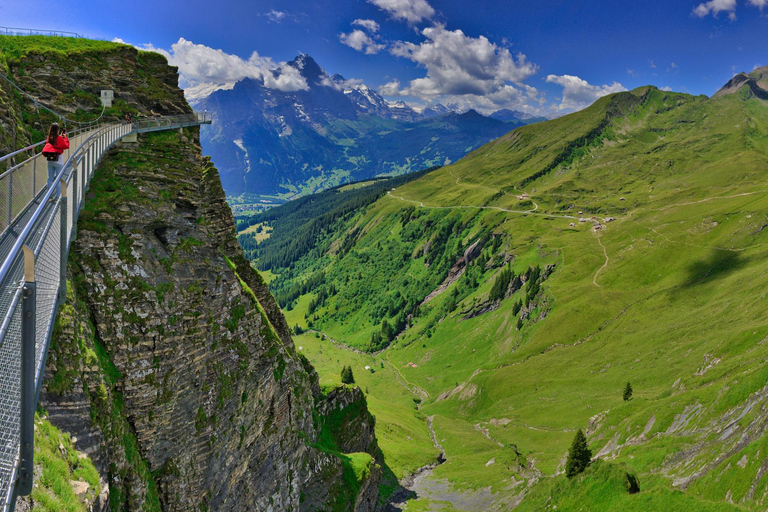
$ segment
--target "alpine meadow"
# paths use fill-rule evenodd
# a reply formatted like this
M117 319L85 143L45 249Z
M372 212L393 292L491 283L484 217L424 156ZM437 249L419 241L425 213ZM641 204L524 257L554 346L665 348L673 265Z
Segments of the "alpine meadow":
M521 127L477 150L455 164L434 170L409 182L385 184L370 192L370 202L351 209L352 195L377 186L369 183L334 189L313 199L326 216L303 220L289 204L241 221L240 241L247 247L256 226L275 228L252 252L297 334L296 341L319 372L323 386L338 385L343 365L351 365L377 420L376 433L394 482L427 466L429 475L411 484L418 497L407 502L407 510L575 510L762 510L765 505L766 409L768 397L765 254L768 198L765 176L768 153L768 67L737 76L713 98L641 88L604 97L585 110L547 122ZM584 430L595 461L574 479L565 477L566 455L578 429Z

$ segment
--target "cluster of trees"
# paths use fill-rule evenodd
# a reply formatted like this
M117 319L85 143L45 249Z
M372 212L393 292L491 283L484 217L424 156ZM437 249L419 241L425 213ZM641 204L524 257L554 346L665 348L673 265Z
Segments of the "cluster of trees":
M259 243L255 242L255 234L241 235L237 238L246 252L248 259L258 259L258 267L262 270L273 270L289 267L295 262L315 249L324 250L325 246L318 246L320 239L338 225L339 220L347 219L377 200L388 190L418 178L440 167L432 167L424 170L393 178L381 180L364 187L342 191L340 186L312 195L303 197L254 215L237 217L239 232L255 224L266 223L272 226L273 230L269 238Z
M314 290L325 283L325 273L322 271L318 271L306 279L298 282L292 281L277 280L275 285L271 286L271 290L280 307L290 309L297 298Z
M406 323L406 318L404 312L402 312L396 316L393 323L390 323L386 318L382 321L380 330L373 333L366 349L368 352L374 352L387 347L397 336L401 332L405 329Z
M529 267L526 273L526 294L525 305L528 306L538 294L540 290L540 286L544 279L544 277L541 272L539 265L533 267Z
M489 295L489 300L496 301L504 299L507 295L516 292L522 285L522 281L520 276L514 274L514 273L508 265L499 274L494 282Z
M309 301L307 315L311 315L313 313L319 308L325 305L327 301L327 299L337 294L337 287L332 283L327 286L320 288L315 298Z
M516 275L508 265L498 274L489 294L489 301L496 301L504 299L507 295L511 295L521 288L523 280L520 275ZM536 265L527 269L525 273L525 303L526 308L532 302L541 290L541 283L545 280L546 276L542 274L540 266ZM523 303L519 300L513 307L513 314L517 315L522 307Z
M355 383L353 372L351 366L343 366L341 373L341 379L342 383L350 385Z

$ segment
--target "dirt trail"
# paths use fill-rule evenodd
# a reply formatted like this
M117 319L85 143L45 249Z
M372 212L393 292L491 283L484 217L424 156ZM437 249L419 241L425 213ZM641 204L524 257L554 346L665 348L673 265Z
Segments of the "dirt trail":
M748 192L742 193L726 196L720 196L707 198L696 201L681 203L677 203L658 208L650 211L662 211L670 209L676 207L680 206L684 206L702 203L720 199L729 199L746 196L758 194L763 194L768 193L768 191L756 191L752 192Z
M393 194L390 191L386 193L391 197L406 202L416 204L423 208L440 209L452 210L453 209L480 209L493 210L522 215L531 215L540 216L548 218L554 218L577 219L578 217L567 215L550 214L537 212L538 206L535 202L535 208L531 210L513 210L505 208L493 206L457 205L459 206L434 206L426 205L422 202L412 200Z
M609 263L609 259L606 248L602 242L599 234L595 234L598 242L604 253L605 261L603 265L597 270L593 278L593 284L598 288L601 286L597 283L597 279L600 273L606 268Z
M387 359L386 363L393 368L395 376L399 383L407 390L413 394L419 396L423 400L429 399L430 395L427 391L420 387L407 381L400 372L398 368Z

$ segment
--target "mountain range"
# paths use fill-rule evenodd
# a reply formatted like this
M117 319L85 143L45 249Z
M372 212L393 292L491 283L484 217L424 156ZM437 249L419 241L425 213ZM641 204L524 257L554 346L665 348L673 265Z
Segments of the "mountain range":
M230 197L245 194L295 196L316 191L346 182L385 174L395 175L456 161L470 151L518 126L542 120L521 112L502 110L489 117L472 110L460 113L440 104L416 109L402 101L389 102L372 88L346 79L338 74L331 76L308 55L302 54L284 66L294 67L306 82L307 90L285 91L266 87L261 79L245 78L229 90L216 91L194 104L196 108L214 112L214 124L202 134L203 149L218 165L225 190Z

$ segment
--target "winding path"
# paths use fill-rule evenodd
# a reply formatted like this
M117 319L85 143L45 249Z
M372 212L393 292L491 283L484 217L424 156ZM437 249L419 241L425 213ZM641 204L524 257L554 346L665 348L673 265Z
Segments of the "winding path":
M491 206L460 205L454 206L438 206L426 205L422 202L405 198L391 193L389 190L386 195L399 200L415 204L422 208L439 209L445 209L449 210L456 209L480 209L493 210L522 215L532 215L553 218L578 219L578 217L568 215L564 215L541 213L536 212L538 209L538 205L534 201L535 208L531 210L514 210L501 207Z
M601 286L597 283L597 279L600 273L606 268L609 263L609 257L606 248L602 242L599 234L595 234L598 243L602 249L605 257L605 261L603 265L597 270L593 278L593 284L598 288Z

